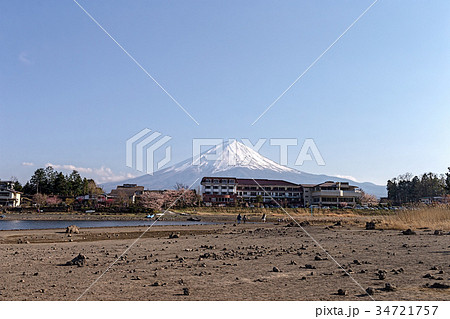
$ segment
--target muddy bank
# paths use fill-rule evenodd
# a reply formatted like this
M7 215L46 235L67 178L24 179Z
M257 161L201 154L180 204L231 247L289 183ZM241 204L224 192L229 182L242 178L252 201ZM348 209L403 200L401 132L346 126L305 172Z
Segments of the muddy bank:
M430 230L415 231L415 235L405 235L395 230L369 230L344 223L340 225L305 225L305 229L342 267L341 269L300 227L286 227L286 223L261 225L251 224L233 226L232 222L224 225L164 226L152 228L143 235L145 228L81 229L79 234L69 234L49 230L0 232L0 300L75 300L83 294L82 300L371 300L365 291L369 286L374 300L446 300L450 299L449 282L449 235L436 235ZM80 254L86 258L81 265L69 263ZM87 288L113 263L112 267L84 294ZM362 286L356 285L352 278Z

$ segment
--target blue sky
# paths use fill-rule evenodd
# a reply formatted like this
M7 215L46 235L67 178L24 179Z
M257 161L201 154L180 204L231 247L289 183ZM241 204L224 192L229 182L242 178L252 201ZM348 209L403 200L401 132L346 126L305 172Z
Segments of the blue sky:
M22 181L27 181L35 169L50 163L62 168L81 167L83 174L101 181L116 180L141 173L125 166L125 141L145 127L172 136L172 164L190 157L192 138L248 138L255 142L260 138L313 138L327 164L321 167L311 161L300 167L293 166L300 147L292 147L288 165L307 172L347 176L380 184L401 173L445 172L450 164L450 89L450 1L378 1L253 127L251 123L374 1L109 1L78 1L169 93L201 124L197 125L72 1L2 1L0 8L0 179L16 176ZM278 161L278 149L267 142L261 150L261 154Z

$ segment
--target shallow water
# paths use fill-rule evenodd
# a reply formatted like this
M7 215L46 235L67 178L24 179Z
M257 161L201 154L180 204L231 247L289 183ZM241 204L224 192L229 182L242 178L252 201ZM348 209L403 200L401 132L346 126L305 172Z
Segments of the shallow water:
M144 220L0 220L0 230L19 230L42 229L57 229L61 228L63 229L71 225L75 225L81 228L108 227L135 226L151 226L154 222L154 226L187 225L193 225L212 224L208 222L182 221L164 221Z

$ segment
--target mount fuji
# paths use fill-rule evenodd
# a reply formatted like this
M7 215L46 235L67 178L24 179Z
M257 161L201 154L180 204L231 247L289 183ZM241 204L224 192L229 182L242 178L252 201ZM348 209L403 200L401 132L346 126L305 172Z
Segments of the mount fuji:
M263 156L249 147L237 141L218 145L202 153L196 158L191 158L169 167L158 171L151 175L144 175L134 178L122 181L120 183L136 184L143 186L147 189L172 189L176 183L181 183L189 185L194 182L191 188L197 187L200 183L202 177L207 176L213 177L215 176L245 178L257 178L286 180L294 183L311 184L318 184L327 181L335 181L348 182L361 188L367 193L380 197L386 196L386 187L368 182L356 182L348 179L325 175L319 175L302 172L279 164ZM109 191L117 186L118 182L109 182L101 185L105 191Z

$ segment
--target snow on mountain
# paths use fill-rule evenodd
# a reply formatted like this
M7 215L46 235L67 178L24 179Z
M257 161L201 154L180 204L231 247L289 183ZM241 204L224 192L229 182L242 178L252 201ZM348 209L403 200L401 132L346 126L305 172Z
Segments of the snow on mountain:
M173 171L181 172L193 165L199 167L204 171L209 171L213 173L217 173L240 167L252 170L269 170L281 173L286 172L298 172L295 170L281 165L263 156L249 147L235 140L231 142L218 145L203 153L197 158L194 161L192 158L181 163L183 165L175 165L167 169L166 172Z
M359 183L343 178L332 176L311 174L299 171L279 164L263 156L249 147L237 141L233 141L225 144L218 145L203 153L197 157L188 159L165 169L156 172L152 175L145 175L135 178L122 181L121 183L131 183L141 185L148 189L172 189L177 182L189 185L193 188L197 187L200 183L202 177L207 176L216 176L246 178L254 178L281 179L296 183L312 184L316 184L330 180L337 181L349 182L360 187L368 193L373 194L379 197L386 196L386 190L384 186L376 185L372 183ZM102 185L103 189L108 192L117 186L117 182L113 183L106 183Z

